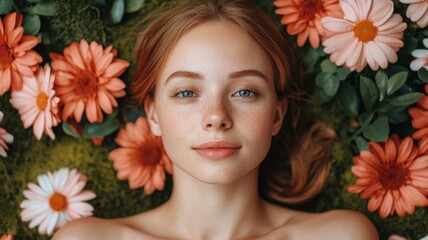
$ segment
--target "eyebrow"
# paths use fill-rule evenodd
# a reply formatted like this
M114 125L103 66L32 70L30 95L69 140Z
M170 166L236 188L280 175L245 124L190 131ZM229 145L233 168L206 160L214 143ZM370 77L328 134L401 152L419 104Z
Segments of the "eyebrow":
M268 81L268 79L264 74L257 70L251 69L247 70L244 70L236 72L229 74L229 78L234 79L235 79L247 76L255 76L260 78L266 81ZM167 78L166 83L171 79L174 78L188 78L198 80L202 80L204 79L203 75L197 72L189 71L177 71L173 73Z

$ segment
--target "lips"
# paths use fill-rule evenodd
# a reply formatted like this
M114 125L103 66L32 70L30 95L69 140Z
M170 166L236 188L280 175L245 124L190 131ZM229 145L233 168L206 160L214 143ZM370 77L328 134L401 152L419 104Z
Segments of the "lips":
M204 143L194 148L197 153L201 156L208 159L223 159L231 156L237 153L241 147L241 146L238 145L234 143L226 141L211 141Z

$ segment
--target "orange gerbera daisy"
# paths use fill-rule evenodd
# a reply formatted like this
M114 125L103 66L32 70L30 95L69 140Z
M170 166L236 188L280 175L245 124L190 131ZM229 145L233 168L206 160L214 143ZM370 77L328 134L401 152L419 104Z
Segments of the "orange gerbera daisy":
M38 39L34 36L23 36L24 29L21 26L23 16L14 12L5 16L3 23L0 18L0 95L2 95L11 88L13 90L22 90L22 80L21 75L29 77L34 77L34 72L38 69L38 64L42 62L42 57L31 49L38 44Z
M380 217L384 218L396 212L399 216L403 216L407 213L412 214L416 206L428 206L428 184L428 155L421 155L418 149L418 147L414 146L412 138L408 137L401 141L395 134L392 137L387 139L384 145L374 142L369 143L369 151L361 151L360 155L353 157L353 161L356 165L352 167L352 172L358 177L354 186L349 186L348 191L355 193L361 193L362 198L370 198L368 205L368 210L371 211L379 210Z
M56 74L55 90L60 99L62 105L64 105L62 116L62 120L66 121L69 117L73 116L77 122L80 122L84 111L89 122L101 122L103 119L102 111L108 114L112 114L112 107L117 107L117 103L116 98L125 96L125 84L118 78L128 67L129 63L121 59L115 58L117 52L110 46L105 49L94 41L89 44L83 38L80 43L74 42L64 50L64 55L52 53L50 55L52 61L51 65Z
M421 139L425 137L428 137L428 96L425 94L421 96L415 107L409 108L408 112L409 114L412 118L412 125L415 129L419 129L413 134L413 138L417 139ZM426 85L425 86L425 92L428 93L428 84Z
M320 43L320 38L324 37L327 33L325 28L321 25L320 20L325 16L330 16L339 18L343 16L343 13L339 5L338 0L276 0L273 4L278 8L275 13L283 16L281 20L281 24L287 25L287 32L291 35L298 35L297 40L298 46L302 47L308 39L313 48L318 48Z
M114 167L117 171L117 178L120 180L124 180L128 179L130 188L135 189L144 186L144 191L147 196L153 193L155 189L159 190L163 190L165 182L165 171L172 174L172 165L170 160L164 150L161 138L153 135L151 132L147 121L143 116L137 119L136 123L127 123L125 127L119 131L119 133L115 140L120 146L120 147L110 152L109 156L114 162Z

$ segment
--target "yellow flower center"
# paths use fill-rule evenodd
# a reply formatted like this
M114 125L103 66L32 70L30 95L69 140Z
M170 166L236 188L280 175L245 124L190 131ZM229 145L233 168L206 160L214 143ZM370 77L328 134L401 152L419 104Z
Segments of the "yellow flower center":
M374 40L377 34L378 29L374 26L372 22L366 19L357 23L354 27L354 31L355 37L357 37L360 41L365 43L366 42Z
M89 98L92 98L96 96L98 89L98 81L97 77L94 72L93 72L89 70L82 70L77 76L75 84L75 90L76 94L85 100Z
M45 109L47 105L48 97L44 92L40 92L37 97L36 99L36 103L39 109L41 110L45 110Z
M4 69L9 68L11 64L13 61L13 52L4 41L5 40L0 40L0 70Z
M387 190L392 189L397 189L401 187L405 182L407 177L407 171L402 165L394 164L390 164L392 165L384 166L384 167L381 171L379 177L379 181L382 186Z
M320 0L302 0L304 1L300 2L299 9L300 16L308 20L313 20L318 12L319 15L320 14L322 13L323 9L323 2Z
M67 208L68 203L67 200L67 199L63 194L55 192L50 198L49 200L49 204L52 210L57 211L62 211Z

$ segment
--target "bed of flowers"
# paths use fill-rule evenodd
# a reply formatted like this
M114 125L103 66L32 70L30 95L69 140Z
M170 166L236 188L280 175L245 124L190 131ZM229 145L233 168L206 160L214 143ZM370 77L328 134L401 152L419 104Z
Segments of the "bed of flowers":
M160 139L151 135L143 111L133 104L128 88L134 67L133 50L138 33L143 26L138 25L139 20L151 11L177 4L179 0L5 0L0 2L0 215L0 239L49 239L55 231L68 222L90 215L106 218L127 216L155 207L167 199L171 191L171 163L164 151ZM327 186L318 197L303 205L289 207L316 212L339 208L356 210L366 215L375 223L383 240L395 234L407 239L421 239L428 234L428 84L428 0L258 0L258 4L270 14L300 51L305 74L312 98L307 107L310 115L330 124L337 132L340 138L334 149Z

